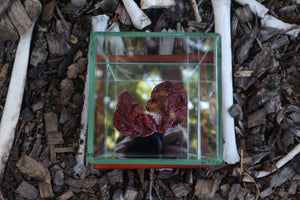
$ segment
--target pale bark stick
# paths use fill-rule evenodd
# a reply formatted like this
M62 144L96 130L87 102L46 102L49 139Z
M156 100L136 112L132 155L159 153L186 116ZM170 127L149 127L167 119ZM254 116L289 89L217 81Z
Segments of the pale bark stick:
M285 164L293 159L296 155L300 153L300 143L294 147L295 148L291 150L293 151L291 151L286 155L278 161L276 163L276 168L270 172L269 171L265 171L263 170L255 173L256 178L261 178L266 176L274 172L278 169L285 165Z
M122 0L125 8L126 8L127 11L134 26L138 29L142 29L151 24L151 20L148 17L138 6L134 1L135 0Z
M244 6L247 4L248 4L252 12L260 18L263 18L265 15L269 10L269 9L265 7L265 6L254 0L236 0L234 1Z
M260 3L254 0L234 0L238 3L244 6L244 5L248 4L252 12L258 16L260 19L261 17L261 22L262 26L267 27L275 28L281 30L286 31L285 33L292 36L297 37L300 31L299 24L298 26L295 24L290 24L282 21L268 14L269 9Z
M292 24L286 23L270 15L266 14L261 20L261 22L262 26L269 27L277 29L282 29L280 30L286 31L285 34L290 35L296 37L297 37L299 32L300 32L300 28L296 24Z
M81 124L82 126L79 140L81 141L79 147L78 152L76 156L76 164L74 167L74 174L76 175L80 175L83 173L85 164L85 154L86 138L87 132L88 118L89 88L89 78L90 64L90 60L88 57L88 62L86 79L84 91L84 102L82 111L81 116ZM109 16L105 15L99 15L97 16L92 17L92 31L90 32L98 32L105 31L108 25ZM89 51L88 55L90 55L90 48Z
M231 47L230 12L231 0L212 0L212 4L214 13L215 21L215 32L221 34L222 46L222 102L223 136L224 140L223 149L223 160L229 164L237 163L240 159L237 148L236 141L234 125L234 120L229 114L228 110L233 104L233 97L232 74L232 62Z

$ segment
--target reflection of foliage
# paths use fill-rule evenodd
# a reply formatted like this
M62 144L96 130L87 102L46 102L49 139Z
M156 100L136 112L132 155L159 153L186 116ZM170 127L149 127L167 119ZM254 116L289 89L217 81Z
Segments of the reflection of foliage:
M136 91L137 95L143 99L144 100L146 100L150 98L152 89L155 87L154 82L159 80L162 78L159 75L159 74L156 69L157 68L153 68L153 72L148 74L145 73L143 76L144 78L142 79L146 81L142 81L138 82L137 86L136 87Z
M209 67L204 65L200 65L198 69L194 71L189 80L189 100L191 105L189 108L189 113L190 139L190 146L196 149L198 148L198 130L201 126L201 133L202 149L202 153L206 153L203 151L208 148L208 153L214 155L216 154L216 147L215 140L211 140L211 137L216 137L216 128L217 112L216 108L217 104L216 93L215 74L213 70ZM198 111L200 108L200 116L198 116ZM200 119L200 122L197 121ZM200 83L197 82L200 81Z
M112 135L108 135L107 139L106 140L107 145L108 149L114 149L115 143L115 137L114 139Z
M95 114L95 127L102 127L102 129L97 129L95 141L98 145L106 142L107 151L105 153L113 155L116 141L120 134L113 126L113 115L115 107L109 105L116 105L120 93L125 90L129 91L141 105L145 106L147 101L150 97L151 92L155 85L163 81L161 68L169 66L149 65L111 65L111 71L115 75L110 77L110 73L103 70L105 75L96 81L95 88L97 92L96 96L97 107L101 106ZM202 140L206 140L205 144L208 148L209 154L216 155L216 144L215 140L210 138L216 138L216 132L217 106L215 75L215 71L209 67L200 65L198 69L195 70L195 66L177 66L181 67L182 75L182 80L177 80L184 88L188 94L189 106L189 119L181 126L185 127L189 127L189 146L197 150L198 146L198 129L202 127L202 131L210 135L209 137L204 134ZM205 73L204 77L200 75L201 67L204 67L208 69ZM198 109L200 109L200 122L198 122ZM203 102L209 107L203 107L199 102ZM106 139L102 136L106 131ZM104 103L103 101L104 97L108 97ZM100 99L102 99L102 103L98 103Z

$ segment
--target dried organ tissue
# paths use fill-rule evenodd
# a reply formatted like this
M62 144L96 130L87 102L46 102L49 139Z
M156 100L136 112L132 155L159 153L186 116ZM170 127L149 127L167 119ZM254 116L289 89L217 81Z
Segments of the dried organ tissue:
M138 137L145 137L151 135L156 132L161 133L165 133L169 130L183 123L187 118L187 97L186 93L183 88L169 81L164 81L156 86L151 93L151 99L147 103L146 109L150 112L156 116L156 121L152 115L148 114L145 110L129 92L125 91L120 94L118 103L116 109L114 113L113 122L116 129L120 131L121 134L129 136L133 138Z

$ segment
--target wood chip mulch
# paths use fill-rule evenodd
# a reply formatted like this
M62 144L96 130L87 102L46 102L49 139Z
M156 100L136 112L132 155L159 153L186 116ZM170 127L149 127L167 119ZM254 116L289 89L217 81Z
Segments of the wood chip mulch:
M89 164L85 169L85 173L80 175L73 174L73 168L76 163L75 157L79 146L80 121L84 97L83 93L85 82L91 16L106 13L110 18L109 24L118 22L122 31L160 31L164 29L175 29L179 24L184 27L185 32L212 32L214 20L211 1L197 1L202 20L199 24L195 21L192 7L189 0L176 0L176 6L171 8L145 10L145 12L153 23L143 30L135 29L126 15L116 14L116 9L120 14L124 8L121 1L89 1L83 6L75 6L69 1L42 0L43 10L34 30L28 73L22 108L14 142L5 172L0 182L0 199L121 199L244 199L248 200L261 199L282 199L297 200L300 195L300 154L273 174L256 180L255 172L260 170L273 171L276 162L300 142L300 35L293 37L271 29L261 27L258 19L249 10L247 6L243 7L232 1L232 42L234 93L234 104L229 111L235 120L235 127L238 147L243 160L235 165L223 164L206 169L176 169L94 170ZM0 43L0 118L3 109L18 40L18 32ZM289 23L300 25L300 6L299 1L266 0L261 2L271 10L272 15ZM5 0L5 5L9 6L10 2Z

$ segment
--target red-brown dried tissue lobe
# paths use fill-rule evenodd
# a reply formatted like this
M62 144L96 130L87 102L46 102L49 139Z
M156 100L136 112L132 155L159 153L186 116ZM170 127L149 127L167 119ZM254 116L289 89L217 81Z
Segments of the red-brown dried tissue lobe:
M157 128L157 132L162 133L167 133L168 129L173 128L183 123L187 118L187 96L185 90L180 86L173 83L169 81L164 81L156 86L151 93L151 99L147 103L146 109L150 112L156 113L159 116L157 120L158 122Z
M118 103L116 109L114 113L113 122L116 129L120 131L121 134L129 136L133 138L138 137L145 137L150 135L154 133L155 132L156 124L154 118L150 115L145 113L145 110L137 101L128 91L125 91L120 94Z

